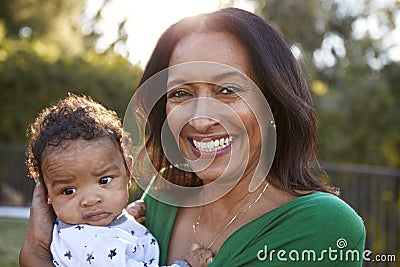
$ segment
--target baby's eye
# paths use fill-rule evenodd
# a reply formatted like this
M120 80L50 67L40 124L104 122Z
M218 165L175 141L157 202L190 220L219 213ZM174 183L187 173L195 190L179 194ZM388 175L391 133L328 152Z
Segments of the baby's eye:
M113 178L111 177L102 177L101 179L100 177L99 184L104 184L102 185L107 184L111 182Z
M76 192L77 190L75 188L69 187L70 188L66 188L61 192L66 195L70 195Z

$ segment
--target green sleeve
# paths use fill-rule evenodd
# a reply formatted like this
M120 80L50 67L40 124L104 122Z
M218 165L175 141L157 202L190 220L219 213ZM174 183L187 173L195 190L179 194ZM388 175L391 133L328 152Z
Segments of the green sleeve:
M362 266L362 255L365 239L365 228L362 220L351 207L335 196L324 193L316 193L306 196L300 197L266 214L247 224L233 234L227 239L214 259L212 267L219 266L300 266Z

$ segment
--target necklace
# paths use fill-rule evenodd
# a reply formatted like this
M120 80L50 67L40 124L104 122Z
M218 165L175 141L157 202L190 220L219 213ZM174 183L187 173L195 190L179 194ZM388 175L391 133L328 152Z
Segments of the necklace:
M232 218L222 229L216 236L212 241L207 248L209 250L214 244L218 239L225 231L237 218L240 214L246 214L258 201L266 190L269 185L268 181L262 191L254 201L243 210L239 210ZM193 225L192 224L194 234L196 235L196 227L200 224L201 216L201 211L197 219Z

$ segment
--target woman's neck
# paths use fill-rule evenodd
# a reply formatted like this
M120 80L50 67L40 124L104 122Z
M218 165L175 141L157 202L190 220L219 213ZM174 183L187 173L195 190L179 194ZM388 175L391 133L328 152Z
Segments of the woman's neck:
M263 181L257 189L252 192L249 192L249 182L245 179L238 182L230 191L225 194L221 193L221 197L212 202L207 204L202 208L209 214L204 217L223 218L235 214L239 211L244 209L250 205L252 201L256 200L257 197L260 193L266 187L267 181ZM205 189L204 195L207 196L207 189ZM215 190L219 190L214 188L213 189L213 194L215 194Z

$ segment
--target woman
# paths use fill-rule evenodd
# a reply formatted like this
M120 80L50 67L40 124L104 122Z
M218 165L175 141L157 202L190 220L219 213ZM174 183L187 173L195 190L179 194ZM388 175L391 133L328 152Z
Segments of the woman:
M150 130L146 145L154 169L162 174L165 179L177 185L211 188L216 181L229 179L232 174L236 179L226 191L209 201L195 205L175 206L147 195L145 199L147 206L146 225L158 240L161 249L160 264L168 264L184 255L189 247L210 249L213 255L209 260L211 266L362 266L362 254L365 238L363 222L349 206L335 196L336 191L324 185L317 179L318 173L316 154L316 119L309 91L300 68L289 47L278 31L258 16L239 9L229 8L215 12L185 19L170 27L161 37L146 67L139 86L143 87L157 73L169 67L165 80L166 92L155 102L154 107L147 107L146 96L155 98L144 89L142 110L148 115ZM39 185L34 196L30 226L20 257L21 266L40 266L49 262L48 247L50 237L34 223L44 224L50 217L38 218L48 210L36 202L42 190ZM184 171L176 166L171 168L171 159L166 156L162 142L164 121L175 139L180 151L194 172ZM227 77L228 81L213 81L216 72L208 72L212 67L202 68L201 74L192 76L196 67L185 68L186 64L199 61L233 68L238 73ZM269 124L273 127L260 125L257 90L244 79L230 83L229 79L244 75L249 77L257 86L269 104L273 115L267 114L262 124ZM266 130L271 135L276 128L276 150L270 170L267 162L264 171L258 172L259 161L263 164L265 150L271 149L270 145L262 146ZM219 112L219 107L231 110L236 117L229 117L227 112ZM197 168L199 158L208 162L204 168ZM239 162L243 155L245 165ZM207 147L215 141L215 146ZM265 176L259 176L266 171Z

